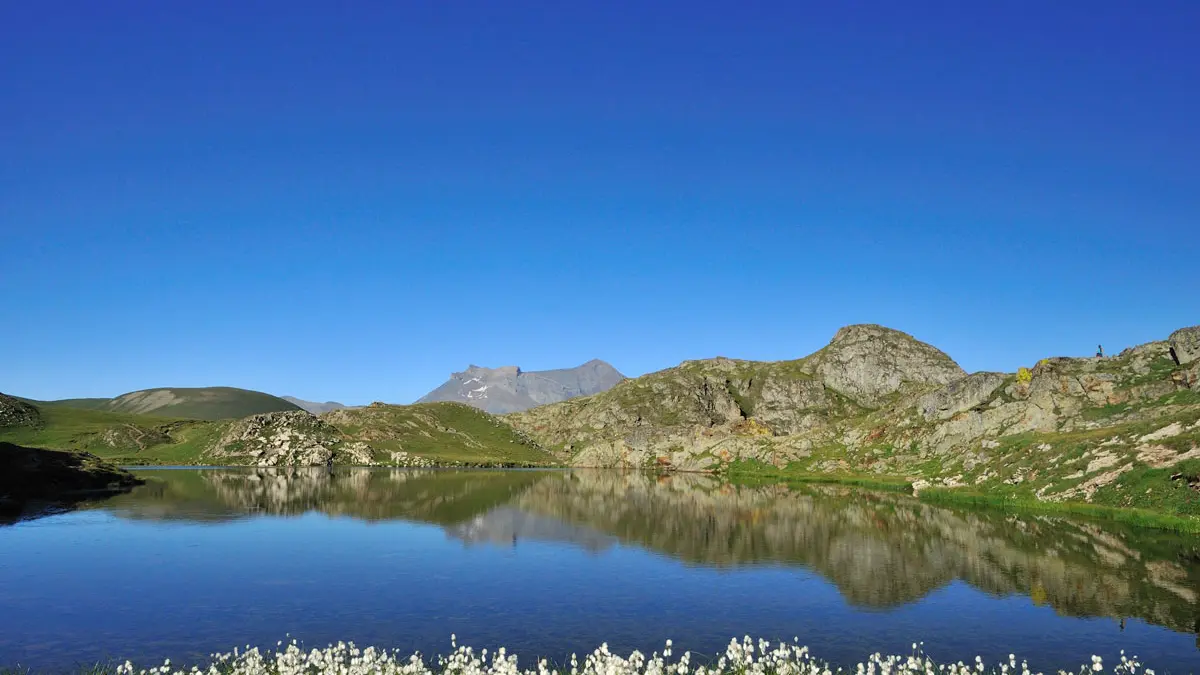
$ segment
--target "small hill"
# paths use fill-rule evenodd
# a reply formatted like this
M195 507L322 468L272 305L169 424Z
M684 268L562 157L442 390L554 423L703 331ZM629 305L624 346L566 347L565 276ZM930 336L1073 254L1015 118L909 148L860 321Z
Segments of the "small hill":
M593 360L574 368L540 371L524 371L515 366L488 368L472 365L465 371L453 373L448 381L419 399L418 403L445 401L459 402L495 414L508 413L606 391L624 379L623 375L605 361Z
M347 406L338 402L329 401L325 402L317 402L309 401L290 396L281 396L282 399L299 407L315 415L319 415L330 411L348 408Z
M205 388L158 388L132 392L110 399L68 399L56 401L36 402L40 406L63 407L172 418L210 420L238 418L260 413L301 410L300 406L278 397L260 392L230 387L209 387Z
M303 466L368 465L376 464L372 449L365 443L350 441L337 429L307 411L288 411L257 414L219 426L220 433L204 451L203 458L213 463L233 465L272 466Z
M449 402L435 402L403 406L374 403L366 407L333 411L322 416L323 421L336 428L349 439L366 443L378 452L416 455L442 463L497 465L547 465L555 463L555 459L523 433L490 414L464 404Z

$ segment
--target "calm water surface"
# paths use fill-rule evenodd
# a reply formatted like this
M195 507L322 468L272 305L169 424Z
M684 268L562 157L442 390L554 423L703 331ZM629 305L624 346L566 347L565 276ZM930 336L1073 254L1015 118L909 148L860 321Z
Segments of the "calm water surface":
M1095 652L1111 663L1123 647L1160 672L1200 672L1200 539L1080 520L960 510L926 505L905 496L840 487L735 487L701 476L666 477L604 472L203 469L142 471L150 483L128 495L85 504L70 512L0 527L0 662L55 670L108 658L191 663L239 644L270 645L290 635L313 647L342 639L433 654L448 651L452 631L461 643L559 659L606 643L619 652L660 649L665 638L696 652L718 654L733 635L799 640L820 656L852 664L874 650L906 652L915 640L940 659L1000 658L1014 651L1041 671L1077 666Z

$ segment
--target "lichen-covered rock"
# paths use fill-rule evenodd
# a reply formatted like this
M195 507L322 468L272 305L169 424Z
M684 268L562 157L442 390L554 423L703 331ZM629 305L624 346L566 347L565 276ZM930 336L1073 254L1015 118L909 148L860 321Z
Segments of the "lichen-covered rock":
M35 428L41 426L41 419L39 411L35 406L5 394L0 394L0 428L11 427L31 427Z
M969 410L988 401L1006 380L1004 373L980 372L971 374L950 383L941 388L921 397L918 402L918 408L926 421L948 419L964 411Z
M902 332L871 324L846 326L838 331L828 346L807 359L805 367L828 386L864 406L877 407L891 394L903 391L906 387L921 388L945 385L966 375L962 368L943 352Z
M765 377L758 399L753 409L753 418L761 422L775 434L786 435L809 431L824 423L824 417L820 413L829 409L833 402L823 383L815 380L794 379L773 373Z
M1168 341L1175 354L1179 364L1184 365L1200 360L1200 325L1178 329L1169 336Z

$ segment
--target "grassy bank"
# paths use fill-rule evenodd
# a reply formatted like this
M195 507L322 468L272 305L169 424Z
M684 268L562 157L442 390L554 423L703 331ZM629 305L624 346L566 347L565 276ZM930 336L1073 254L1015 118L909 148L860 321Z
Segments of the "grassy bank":
M721 475L732 482L743 485L755 486L773 483L826 483L847 485L871 489L912 493L912 482L904 478L881 476L866 476L858 474L819 474L803 471L791 465L781 468L761 462L751 460L729 463Z
M961 489L927 488L919 492L918 499L933 504L997 509L1018 512L1054 515L1077 516L1181 533L1200 534L1200 518L1155 510L1075 502L1051 502L1006 494L988 494ZM847 485L868 489L912 493L912 482L906 478L855 474L817 474L803 471L792 466L780 468L754 460L730 463L722 475L735 484L754 486L776 483L794 484L819 483Z
M1053 515L1069 515L1123 523L1137 526L1190 534L1200 534L1200 518L1175 515L1137 508L1127 508L1075 502L1049 502L1026 498L986 494L956 489L931 488L920 491L919 498L928 503L953 506L965 506L998 509L1017 512Z

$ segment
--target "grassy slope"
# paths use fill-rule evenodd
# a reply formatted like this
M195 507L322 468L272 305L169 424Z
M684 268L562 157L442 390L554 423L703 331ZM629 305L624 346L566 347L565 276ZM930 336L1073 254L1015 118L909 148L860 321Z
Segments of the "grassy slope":
M999 492L982 492L960 489L931 488L920 491L918 497L923 501L936 504L982 508L1034 514L1057 514L1078 516L1188 534L1200 534L1200 518L1190 515L1187 510L1178 510L1165 505L1135 507L1099 503L1057 502L1040 501L1029 495ZM871 489L912 493L913 483L905 478L854 474L812 474L795 465L781 469L757 462L737 462L729 465L724 476L737 485L755 486L773 483L795 485L807 483L823 483L847 485ZM1195 493L1184 485L1175 489Z
M279 397L261 392L230 387L208 387L204 388L161 388L132 392L110 399L94 398L67 399L51 401L28 401L41 408L69 408L182 419L214 420L240 418L255 414L279 411L300 410L300 407ZM150 410L141 411L134 397L141 394L152 394L157 392L168 392L181 400Z
M41 401L26 399L22 399L41 408L48 407L65 407L94 410L106 410L108 405L112 399L106 398L78 398L74 399L67 399L48 401Z
M322 417L353 440L361 440L382 451L403 451L424 456L440 462L474 464L553 465L551 456L496 417L467 405L453 402L432 402L405 406L376 404L360 409L335 411Z
M325 418L352 440L364 440L386 457L390 451L402 450L441 462L475 465L548 465L554 462L549 455L493 416L465 405L453 403L430 403L411 406L377 406L356 410L341 411ZM13 427L0 429L0 440L27 446L68 450L86 450L111 461L127 465L181 465L202 463L201 456L219 437L229 423L225 421L174 420L160 417L56 406L39 406L43 424L41 428Z
M207 388L170 388L147 390L153 392L166 391L183 400L142 413L150 416L210 420L239 418L267 412L301 410L299 406L272 395L260 392L228 387L211 387ZM134 406L125 400L126 395L113 400L108 408L116 412L132 412Z
M68 407L38 405L43 424L40 428L12 427L0 429L0 440L26 446L60 450L83 450L118 464L196 464L208 440L222 427L222 423L184 420L173 420L156 417Z

